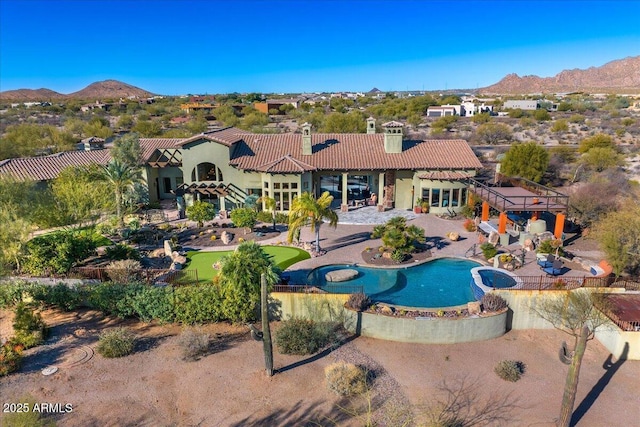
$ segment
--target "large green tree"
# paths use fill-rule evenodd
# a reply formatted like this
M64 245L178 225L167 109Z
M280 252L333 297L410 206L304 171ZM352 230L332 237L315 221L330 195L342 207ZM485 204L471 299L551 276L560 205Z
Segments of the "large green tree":
M288 241L292 242L295 235L303 226L308 225L311 227L311 231L315 233L315 251L321 252L320 243L320 227L326 219L329 225L335 228L338 222L338 214L330 208L334 197L328 192L324 192L320 197L316 199L308 192L304 192L293 200L289 216L289 224Z
M111 191L106 182L100 179L100 167L66 167L51 184L52 198L61 220L66 224L75 224L95 220L103 210L112 205Z
M5 133L0 139L0 160L8 158L23 157L36 155L43 150L49 150L56 152L72 149L75 141L71 133L58 130L55 126L24 123L16 125L8 126Z
M640 268L640 206L634 201L628 201L623 206L616 210L610 212L598 221L594 228L594 232L595 236L606 256L606 258L612 266L615 274L618 276L627 270L635 274Z
M137 167L141 164L143 152L139 140L139 135L136 133L128 133L115 140L112 148L110 151L111 157L123 164L128 166Z
M487 144L497 144L500 142L504 142L512 140L512 132L509 126L502 123L489 122L479 125L476 134L480 141Z
M219 280L222 299L222 309L224 317L234 322L246 322L256 319L260 300L260 284L261 274L264 274L269 289L279 281L279 269L274 263L270 256L265 253L260 245L252 241L241 243L234 252L222 259Z
M144 182L141 169L121 162L117 160L113 160L103 167L101 173L101 178L107 182L114 196L116 217L120 226L124 226L124 216L123 212L124 202L124 196L126 192L133 190L136 184L140 184Z
M33 227L28 221L21 217L13 211L4 206L0 208L0 276L13 269L20 270L20 261L23 250L26 243L29 239Z
M535 182L540 182L549 165L549 154L544 148L535 142L514 144L506 153L504 159L501 164L501 173L508 176L525 178Z

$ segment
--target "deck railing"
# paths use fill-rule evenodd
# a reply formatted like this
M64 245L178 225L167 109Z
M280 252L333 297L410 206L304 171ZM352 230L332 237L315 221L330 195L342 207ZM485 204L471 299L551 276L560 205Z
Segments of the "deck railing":
M549 290L567 290L576 289L581 287L592 288L601 288L608 287L623 288L627 290L640 290L640 279L630 280L616 280L612 278L604 277L593 277L585 276L581 277L577 276L573 277L568 276L562 277L552 277L539 275L537 276L518 276L523 283L516 288L495 288L498 289L506 289L515 291L524 290L534 290L538 291Z

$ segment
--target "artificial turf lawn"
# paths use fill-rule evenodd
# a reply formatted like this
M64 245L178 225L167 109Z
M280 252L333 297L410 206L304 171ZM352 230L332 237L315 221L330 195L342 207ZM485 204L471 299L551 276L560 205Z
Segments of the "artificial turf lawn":
M213 264L233 251L217 251L213 252L191 251L186 254L189 261L185 270L197 270L198 278L199 281L210 281L214 276L218 274L218 270L213 269ZM272 256L276 265L283 270L300 261L310 258L309 253L303 250L297 248L285 246L261 246L266 254Z

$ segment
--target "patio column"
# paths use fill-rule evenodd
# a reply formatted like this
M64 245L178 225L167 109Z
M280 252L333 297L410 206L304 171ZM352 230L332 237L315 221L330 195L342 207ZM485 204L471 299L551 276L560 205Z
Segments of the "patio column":
M483 201L482 204L482 211L481 220L484 221L488 221L489 219L489 203L485 201Z
M342 174L342 194L341 211L343 212L347 212L348 210L348 172L347 174L346 172Z
M554 232L554 236L558 239L562 239L563 232L566 215L562 213L558 213L557 215L556 213L556 219Z
M385 178L385 174L386 173L383 172L379 173L378 184L378 193L377 195L378 205L383 205L384 199L384 194Z
M506 233L507 217L507 216L506 212L500 212L499 219L498 233L502 235Z

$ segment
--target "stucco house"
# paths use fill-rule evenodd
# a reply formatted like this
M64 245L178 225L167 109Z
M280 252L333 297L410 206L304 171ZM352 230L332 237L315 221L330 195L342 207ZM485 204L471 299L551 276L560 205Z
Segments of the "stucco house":
M431 212L442 213L460 210L468 200L467 178L474 177L481 164L465 140L412 140L404 138L403 125L397 122L383 123L383 133L376 133L375 119L368 118L366 134L315 134L308 123L301 126L302 134L256 134L231 127L210 131L185 139L140 138L150 201L176 198L180 206L196 199L209 201L222 211L227 211L243 204L248 195L268 196L275 199L279 211L288 211L294 198L303 192L310 192L316 195L328 190L335 198L336 206L346 211L352 206L376 204L379 209L411 209L418 200L428 202ZM25 159L11 159L0 163L0 174L10 173L23 179L44 180L53 179L66 166L94 163L104 164L110 160L108 149L68 153Z

